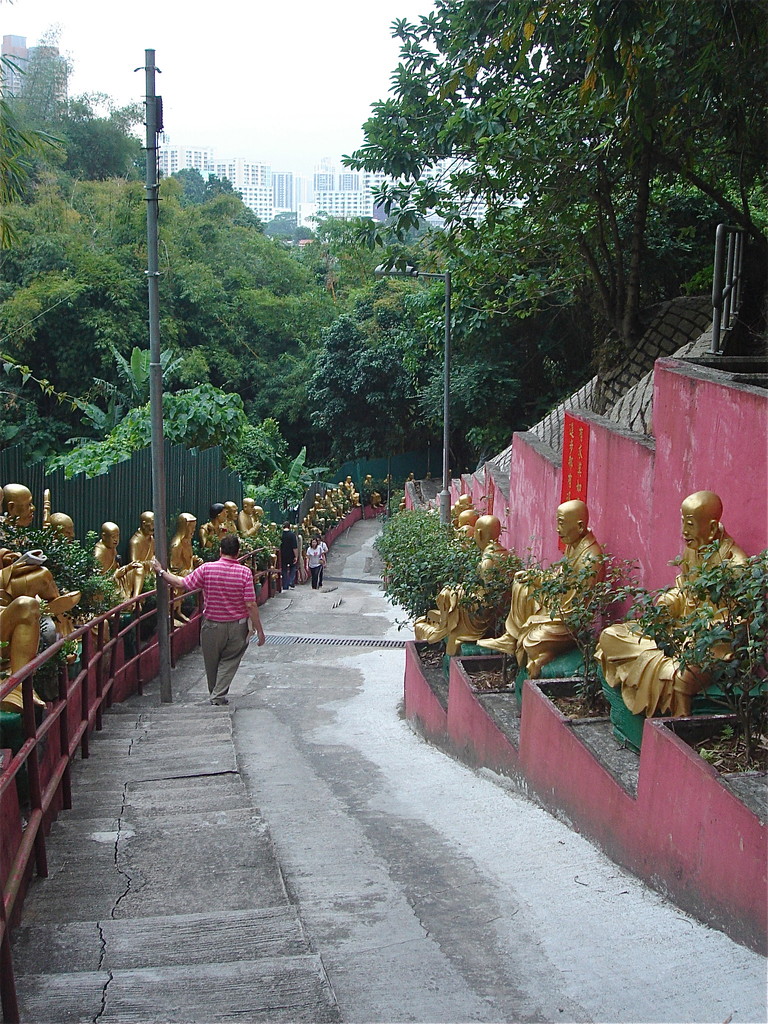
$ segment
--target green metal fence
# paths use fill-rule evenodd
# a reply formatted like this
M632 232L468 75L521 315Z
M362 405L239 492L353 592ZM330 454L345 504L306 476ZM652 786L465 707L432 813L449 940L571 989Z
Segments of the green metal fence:
M128 540L138 527L141 513L152 508L151 452L149 448L135 453L131 458L112 467L108 473L89 479L82 474L67 480L63 468L47 474L42 463L26 465L19 446L0 451L0 484L17 483L26 485L32 492L36 508L34 526L42 525L43 490L51 490L52 512L63 512L72 517L77 537L83 541L88 531L100 531L102 522L113 521L121 528L120 554L126 555ZM167 529L170 537L175 532L176 520L180 512L192 512L201 523L207 520L210 505L215 502L234 501L241 505L243 494L242 480L238 474L224 468L220 447L201 450L165 443Z
M423 479L431 472L431 476L440 476L442 472L441 450L430 450L423 452L410 452L381 458L352 460L345 463L328 476L334 486L350 475L358 489L368 473L377 481L381 481L390 473L393 479L393 487L401 487L411 471L417 479Z

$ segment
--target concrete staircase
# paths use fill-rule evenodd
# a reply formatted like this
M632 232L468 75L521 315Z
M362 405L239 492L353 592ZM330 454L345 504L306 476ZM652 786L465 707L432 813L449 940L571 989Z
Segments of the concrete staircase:
M145 696L114 709L105 717L104 731L92 736L90 760L73 765L73 810L63 812L53 828L48 848L49 879L33 879L24 907L23 925L14 932L14 961L22 1020L29 1022L125 1022L338 1021L339 1013L319 956L311 950L296 910L288 898L267 827L250 804L236 765L228 711L182 698L179 703L158 706L157 696Z

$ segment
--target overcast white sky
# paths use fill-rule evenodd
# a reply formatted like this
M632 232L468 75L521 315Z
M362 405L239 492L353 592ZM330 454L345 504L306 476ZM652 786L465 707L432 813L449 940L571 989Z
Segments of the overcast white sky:
M0 0L0 33L25 36L30 47L50 28L60 27L60 49L74 64L69 93L106 92L121 105L144 99L144 74L133 70L144 63L144 50L156 49L157 92L163 96L165 128L173 143L212 145L221 156L244 156L270 163L275 170L290 169L308 172L323 155L335 161L362 143L361 127L374 101L385 98L400 49L388 30L393 20L404 17L414 22L432 9L432 0L222 0L204 5L184 0L39 0Z

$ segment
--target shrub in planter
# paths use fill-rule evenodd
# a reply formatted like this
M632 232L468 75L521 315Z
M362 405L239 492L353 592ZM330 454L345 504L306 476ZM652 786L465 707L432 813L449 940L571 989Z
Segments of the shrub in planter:
M606 555L602 561L599 575L596 579L596 567L590 560L577 567L566 558L546 569L539 566L532 567L517 577L523 584L535 587L540 606L552 619L561 621L569 632L580 655L582 665L576 686L577 693L591 713L603 709L604 701L598 663L595 656L600 630L615 606L633 596L638 592L632 575L636 565L630 561L617 561Z
M708 549L702 549L703 565L687 576L685 583L685 602L681 612L679 596L672 603L663 599L669 588L656 594L638 590L632 611L637 623L637 631L653 641L661 655L672 661L675 672L690 692L698 692L692 703L693 714L719 709L735 714L737 723L734 745L742 747L747 764L751 761L757 744L766 732L768 676L766 668L766 647L768 572L768 551L752 557L741 565L717 558L718 541Z
M519 567L519 561L513 553L500 557L487 579L482 579L478 571L481 554L471 538L456 534L451 526L441 524L438 512L413 509L404 511L388 520L375 545L384 562L384 589L389 599L404 608L410 619L418 618L436 606L438 593L445 587L462 588L464 595L462 603L473 604L478 593L483 592L483 606L498 605L500 610L505 606L498 596L508 592L513 568Z
M687 582L689 597L687 614L674 618L665 604L658 604L648 592L637 593L635 613L642 632L653 639L661 651L679 664L678 671L707 693L708 698L736 716L737 725L734 743L742 745L747 762L751 760L757 745L768 729L768 665L766 661L766 646L768 642L768 554L768 550L749 558L744 565L731 565L729 561L704 556L704 565ZM718 545L716 541L711 550L716 553Z

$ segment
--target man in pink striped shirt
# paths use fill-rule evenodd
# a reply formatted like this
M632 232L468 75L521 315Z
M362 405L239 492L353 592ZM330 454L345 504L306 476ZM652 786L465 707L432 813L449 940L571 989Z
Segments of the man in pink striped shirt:
M174 587L188 591L203 588L204 607L200 639L206 672L211 705L228 705L228 691L249 641L254 632L258 634L258 646L264 645L265 637L259 614L251 571L237 561L240 544L238 535L232 532L221 539L219 560L212 562L205 562L183 578L163 569L155 559L153 565L159 578L164 580Z

